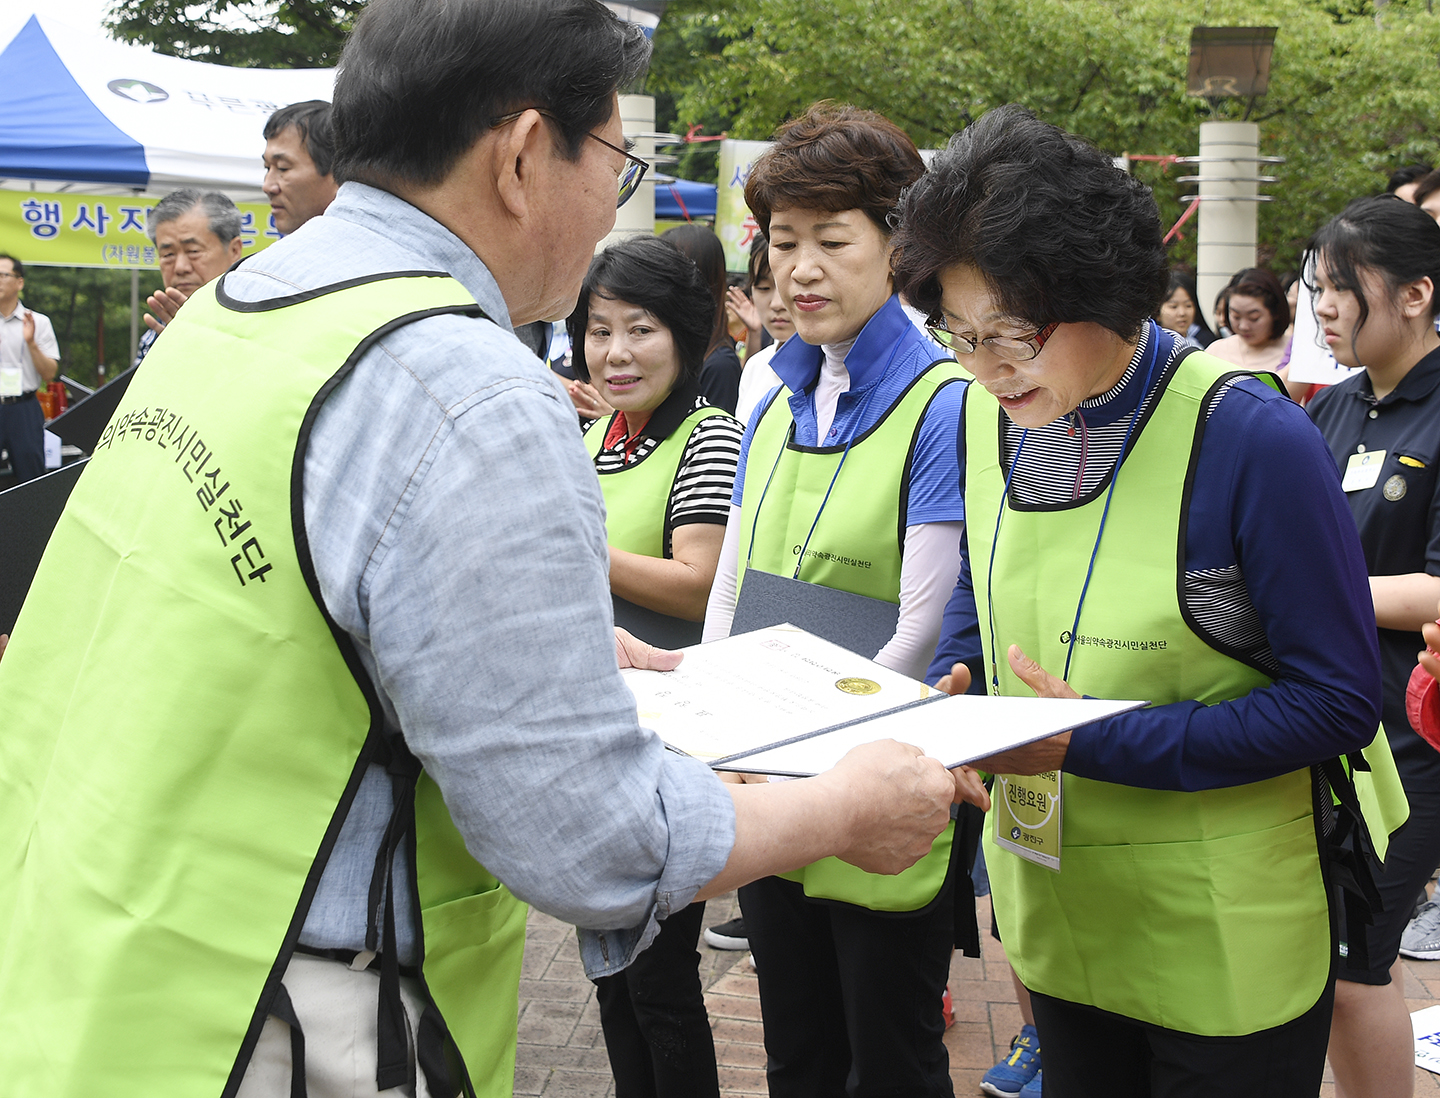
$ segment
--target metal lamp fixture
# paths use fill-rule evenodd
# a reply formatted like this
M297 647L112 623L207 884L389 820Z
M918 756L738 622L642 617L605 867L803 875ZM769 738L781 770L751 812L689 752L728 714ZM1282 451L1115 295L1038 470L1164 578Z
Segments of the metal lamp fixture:
M1214 111L1223 97L1248 100L1244 121L1208 121L1200 124L1199 156L1181 158L1179 162L1198 165L1199 174L1182 177L1177 181L1198 183L1199 194L1183 196L1182 201L1199 203L1197 242L1197 285L1200 308L1215 326L1224 319L1213 316L1213 300L1236 270L1256 265L1257 207L1271 198L1260 193L1260 184L1276 182L1276 175L1261 175L1260 167L1283 163L1283 158L1259 156L1259 126L1248 120L1256 99L1267 92L1276 27L1195 27L1192 32L1187 81L1187 94L1206 97Z

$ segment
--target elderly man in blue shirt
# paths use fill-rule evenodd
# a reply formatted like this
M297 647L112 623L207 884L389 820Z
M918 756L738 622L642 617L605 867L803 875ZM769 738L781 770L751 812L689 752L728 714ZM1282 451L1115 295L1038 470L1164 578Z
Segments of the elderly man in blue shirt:
M93 460L61 521L0 669L0 866L0 1059L19 1094L279 1094L318 1093L510 1093L519 937L498 886L579 926L589 974L623 969L671 912L754 879L836 854L872 871L899 872L928 850L956 798L988 799L976 780L894 741L867 746L814 780L731 787L645 730L615 664L666 660L612 631L603 502L563 387L513 335L514 326L568 315L594 248L640 179L621 129L616 92L643 71L649 44L595 0L375 0L361 17L341 62L333 106L341 191L328 213L194 295L151 354ZM212 463L193 466L176 409L205 428ZM276 685L297 678L326 684L324 699Z

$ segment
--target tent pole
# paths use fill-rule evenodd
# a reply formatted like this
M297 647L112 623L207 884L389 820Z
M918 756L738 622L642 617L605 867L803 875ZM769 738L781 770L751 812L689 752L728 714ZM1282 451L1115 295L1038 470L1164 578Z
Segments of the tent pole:
M131 270L130 301L130 358L132 362L138 352L139 300L139 281L138 270Z

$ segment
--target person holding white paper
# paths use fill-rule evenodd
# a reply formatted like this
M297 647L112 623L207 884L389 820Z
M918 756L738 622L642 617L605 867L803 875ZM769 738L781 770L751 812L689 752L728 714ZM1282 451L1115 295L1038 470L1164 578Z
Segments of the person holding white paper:
M915 678L929 661L956 568L964 514L955 449L962 386L957 367L909 320L891 283L888 221L901 190L926 170L913 143L898 126L872 112L820 103L784 128L750 172L745 197L768 241L772 276L797 332L769 362L783 383L759 402L747 425L729 522L706 618L705 640L728 636L737 611L765 581L781 585L788 597L822 605L826 625L855 608L888 616L865 657ZM949 869L973 857L975 834L961 827L947 829L929 856L899 878L879 878L830 859L742 888L741 905L759 976L771 1098L825 1094L951 1094L941 1005L955 936L954 904L961 903L973 929L972 902ZM839 591L852 597L842 611L829 602ZM824 625L794 621L831 640Z
M618 620L627 602L655 613L630 626L642 639L666 643L645 628L694 629L694 643L719 554L741 434L740 424L700 394L701 366L714 324L715 302L695 263L666 241L637 236L612 245L593 259L568 323L578 377L595 385L615 411L608 419L586 421L586 442L605 497L611 585ZM623 972L595 978L602 1026L618 1094L633 1098L702 1098L719 1093L715 1055L698 972L696 947L705 908L704 901L687 905L664 920L655 941Z
M1440 341L1434 322L1440 307L1440 227L1416 207L1387 195L1357 200L1319 230L1306 257L1317 295L1314 310L1325 341L1341 365L1364 370L1320 393L1308 409L1333 454L1365 554L1382 663L1384 728L1403 781L1412 814L1390 845L1378 885L1383 906L1366 932L1369 964L1363 969L1339 968L1330 1053L1339 1098L1404 1098L1413 1088L1413 1049L1398 952L1415 903L1440 860L1440 754L1413 729L1407 716L1406 689L1440 592Z
M1405 814L1387 744L1378 736L1379 668L1362 555L1322 438L1271 376L1248 374L1178 344L1150 320L1167 291L1166 257L1154 197L1097 149L1014 105L991 111L954 138L902 201L895 258L896 284L978 381L966 390L962 452L967 513L965 560L934 666L954 693L974 685L1000 695L1147 697L1153 704L977 763L997 781L984 837L996 919L1011 962L1030 995L1043 1055L1044 1090L1060 1097L1193 1093L1314 1098L1322 1077L1332 998L1328 837L1363 831L1351 782L1336 757L1365 751L1370 781L1391 813L1372 830L1379 845ZM1333 811L1317 763L1345 802Z

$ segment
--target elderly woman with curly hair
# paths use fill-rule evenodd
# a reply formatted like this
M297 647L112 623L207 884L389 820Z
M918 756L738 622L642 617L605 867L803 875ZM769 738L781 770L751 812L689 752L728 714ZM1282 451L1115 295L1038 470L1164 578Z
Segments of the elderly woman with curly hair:
M1048 1095L1248 1095L1313 1097L1320 1087L1333 999L1330 840L1365 841L1353 784L1338 759L1366 750L1371 781L1389 805L1399 786L1379 725L1379 668L1365 564L1326 443L1272 375L1252 375L1179 343L1150 320L1168 287L1155 200L1099 151L1015 106L993 110L956 137L904 199L896 240L896 283L977 379L966 390L960 446L967 513L965 561L935 663L952 691L1148 699L1150 706L1021 748L983 763L997 784L984 839L999 932L1034 1008ZM1404 801L1372 834L1382 844ZM1341 852L1349 870L1363 874L1361 855Z

